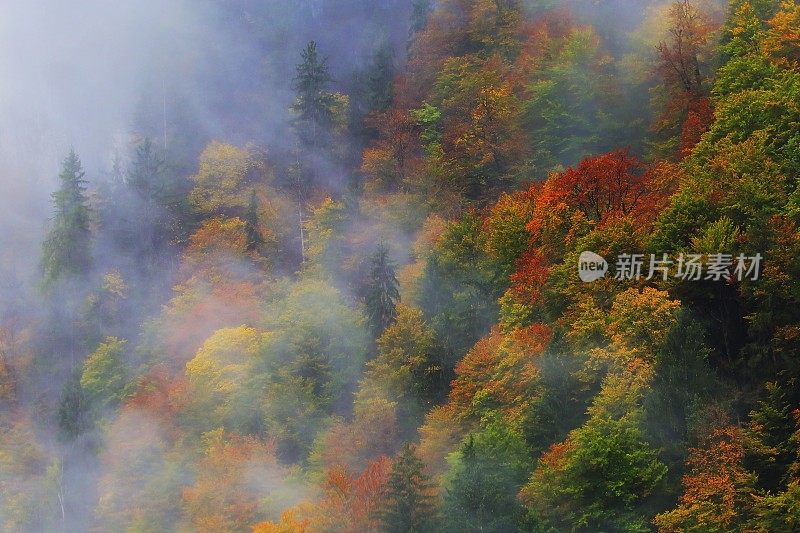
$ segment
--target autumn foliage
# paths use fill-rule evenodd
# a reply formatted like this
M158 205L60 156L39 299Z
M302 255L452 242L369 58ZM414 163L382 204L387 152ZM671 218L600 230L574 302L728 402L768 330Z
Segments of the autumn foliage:
M287 122L262 137L269 150L210 141L190 128L163 151L138 140L133 164L100 186L84 181L76 154L66 160L73 179L54 195L57 208L45 249L45 290L7 298L0 321L0 531L170 531L288 533L586 531L800 531L800 145L800 8L794 0L732 0L727 11L713 0L574 1L462 0L379 2L348 0L358 32L385 45L377 57L341 61L326 38L306 45L291 85L297 93ZM688 279L676 271L688 255L703 267L742 257L760 261L756 276ZM243 39L276 25L258 18L275 2L234 2ZM281 35L298 19L320 19L331 7L317 1L287 11L277 25ZM603 257L610 269L593 282L583 281L578 266L589 250ZM51 262L54 238L81 251L80 263ZM391 16L361 28L362 16L413 12L411 35ZM639 275L622 276L621 258L641 260ZM115 213L130 195L137 197L132 215ZM236 94L258 106L272 94ZM138 239L138 220L148 221L148 238ZM667 272L649 270L666 254Z
M742 519L753 502L746 492L754 480L753 475L746 470L743 465L745 451L741 429L734 427L723 427L715 430L699 447L690 449L687 461L688 472L683 478L684 492L676 509L656 517L655 522L661 531L674 531L690 529L717 530L728 530L742 524Z

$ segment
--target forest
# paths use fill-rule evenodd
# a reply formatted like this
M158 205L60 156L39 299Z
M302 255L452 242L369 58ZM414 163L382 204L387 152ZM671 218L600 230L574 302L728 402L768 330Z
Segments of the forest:
M800 527L800 4L795 0L148 0L139 2L9 0L0 30L0 285L0 532L498 533L603 532L798 532Z

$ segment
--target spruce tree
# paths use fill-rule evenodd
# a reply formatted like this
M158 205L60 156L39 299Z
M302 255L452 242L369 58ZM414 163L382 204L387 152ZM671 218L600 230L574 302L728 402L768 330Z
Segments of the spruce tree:
M416 457L414 445L406 444L393 464L388 482L384 506L380 513L383 531L387 533L421 533L435 530L436 522L436 506L432 494L433 484L424 471L424 463Z
M319 56L316 42L311 41L302 53L302 61L296 68L296 76L294 80L294 88L297 94L296 100L292 107L296 117L293 123L302 147L306 149L313 150L326 147L330 142L330 135L333 124L335 99L333 93L328 90L331 79L328 70L327 59Z
M80 383L80 374L76 372L63 385L57 413L57 419L59 430L59 437L66 441L71 440L87 430L91 427L91 418L89 415L89 404L87 400L86 395Z
M392 324L396 316L396 306L400 298L398 287L399 285L395 271L395 266L389 256L389 249L385 244L381 243L371 258L371 265L370 278L366 296L366 308L370 326L375 337L379 337L387 327Z
M793 382L786 388L776 381L766 382L763 397L757 402L757 406L749 413L750 423L745 433L754 448L747 460L747 464L758 474L758 486L775 493L784 490L791 477L790 466L797 458L796 426L792 405L796 405L797 393L793 389ZM787 394L788 389L794 394Z
M49 288L63 280L85 277L92 265L91 248L91 213L86 194L86 183L81 161L72 149L64 161L59 178L60 185L58 190L52 194L53 203L55 210L52 226L43 243L42 270L44 288Z
M131 163L131 167L127 177L127 184L141 199L155 202L159 199L163 188L162 173L164 161L149 138L145 138L143 142L135 149Z
M392 105L393 96L395 68L393 51L389 42L385 42L378 50L368 71L366 80L368 112L385 111Z
M133 197L134 201L128 205L122 230L117 237L120 247L134 258L141 272L153 275L160 269L159 260L163 257L171 242L180 240L183 229L178 221L183 201L183 194L177 181L169 170L164 154L147 138L134 149L129 170L126 176L126 184Z
M457 533L484 532L518 532L526 512L518 497L519 491L527 479L533 467L528 450L520 433L508 427L496 414L481 432L469 436L450 460L450 468L445 478L445 492L443 504L444 531Z
M316 42L311 41L301 55L303 60L297 65L294 86L296 93L296 99L290 110L296 115L292 122L298 143L296 162L292 170L295 179L302 220L309 188L317 182L317 168L322 164L326 164L333 151L333 132L335 117L336 96L329 89L331 78L328 71L327 59L319 56Z
M246 225L247 241L247 251L257 251L263 244L263 238L259 230L258 213L258 201L255 189L252 190L247 210L244 219Z

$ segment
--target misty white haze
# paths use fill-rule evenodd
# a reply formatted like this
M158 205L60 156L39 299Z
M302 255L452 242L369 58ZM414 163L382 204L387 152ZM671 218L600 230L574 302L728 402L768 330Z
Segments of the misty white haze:
M691 530L695 510L703 521L722 502L719 521L747 528L795 503L800 483L795 406L800 404L796 256L800 249L797 108L800 67L795 48L800 6L795 0L0 0L0 531L28 532L459 532ZM758 252L768 266L762 280L704 279L687 288L679 278L611 276L610 256L675 256L691 245L706 257ZM704 483L717 470L730 471L730 482Z
M9 228L0 239L0 247L16 249L14 273L29 283L35 274L38 246L49 216L50 198L63 157L73 147L80 157L90 184L109 173L115 156L124 156L134 133L150 135L159 145L171 137L176 104L191 117L197 130L190 133L196 138L221 138L238 142L265 141L285 145L287 108L291 100L291 76L306 36L345 44L333 62L344 81L373 46L376 32L363 18L367 12L356 2L272 2L192 0L140 0L133 2L34 0L4 0L0 9L0 185L0 223ZM150 105L145 132L134 132L136 113ZM324 7L341 17L341 26L324 20ZM252 33L254 8L262 15L260 33Z
M13 247L21 267L32 266L43 227L49 217L50 199L62 159L72 146L81 157L89 180L93 180L110 169L113 151L128 141L135 109L144 92L179 83L189 86L194 82L210 45L221 40L207 10L199 9L196 2L170 1L107 2L103 0L71 2L55 0L6 0L0 8L0 182L0 222L8 229L3 236L2 248Z

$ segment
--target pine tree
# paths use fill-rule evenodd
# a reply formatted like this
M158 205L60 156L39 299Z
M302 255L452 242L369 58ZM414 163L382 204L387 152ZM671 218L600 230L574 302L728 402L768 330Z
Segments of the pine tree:
M389 248L381 242L371 259L372 265L370 275L370 280L366 297L366 307L370 325L376 338L393 322L396 316L396 306L400 298L395 270L395 266L389 256Z
M92 265L91 250L91 213L86 194L86 183L80 160L72 149L63 164L62 171L59 176L60 187L52 196L55 212L52 228L44 240L42 261L43 281L45 287L49 288L64 279L82 277L87 274Z
M59 437L67 441L71 440L87 430L91 427L91 419L89 415L89 404L87 400L86 395L80 384L80 373L77 372L66 381L62 389L58 408L57 419L60 432Z
M354 75L353 85L355 89L350 96L350 132L352 136L353 148L357 157L361 157L364 149L371 143L375 142L381 135L377 126L380 121L380 116L389 110L394 99L394 85L396 70L393 45L390 40L384 39L378 47L367 66ZM354 181L360 181L360 177L353 175Z
M477 532L518 532L525 512L517 494L532 470L530 454L521 435L507 426L500 418L496 417L478 434L470 435L450 461L450 468L445 480L446 491L443 504L443 530L462 533Z
M290 110L296 115L292 123L298 142L296 153L296 162L292 170L296 184L301 220L305 215L304 211L309 187L313 187L317 179L317 170L319 163L328 164L326 160L333 152L333 135L337 97L329 89L331 78L328 71L327 59L319 56L316 42L311 41L302 53L302 62L297 65L294 86L297 97Z
M387 533L419 533L436 530L435 503L431 494L433 485L430 479L424 472L424 463L415 455L415 447L410 444L406 444L393 464L386 490L385 503L380 515L383 530Z
M253 251L258 250L263 244L263 238L259 230L258 211L258 201L255 189L253 189L247 210L245 214L244 219L246 225L247 241L247 251Z
M792 399L787 396L786 389L792 390L793 383L786 387L775 381L765 383L764 397L757 402L757 407L749 413L750 423L744 434L749 438L752 450L748 459L749 466L758 473L758 485L772 492L783 490L790 477L790 466L796 458L796 449L792 437L796 430L795 421L792 408Z
M178 240L182 230L177 223L176 212L180 210L181 198L183 194L174 178L168 171L165 157L149 139L145 139L133 152L131 163L125 182L135 201L128 206L128 212L123 214L122 228L117 237L118 245L135 259L142 272L154 274L159 267L158 262L171 242Z
M302 61L296 68L296 74L294 88L297 93L297 98L291 109L296 115L294 126L300 141L303 147L311 150L326 147L330 141L330 135L333 123L335 99L333 93L328 90L331 79L328 70L327 59L319 56L316 42L311 41L302 53Z
M142 200L155 200L159 198L163 185L161 178L161 174L164 163L163 159L159 155L155 147L150 139L146 138L135 150L131 164L131 168L127 176L127 183L136 193Z
M393 98L394 79L395 69L393 53L390 43L386 42L380 48L375 55L371 66L367 74L367 103L369 112L380 111L386 111L391 105Z

